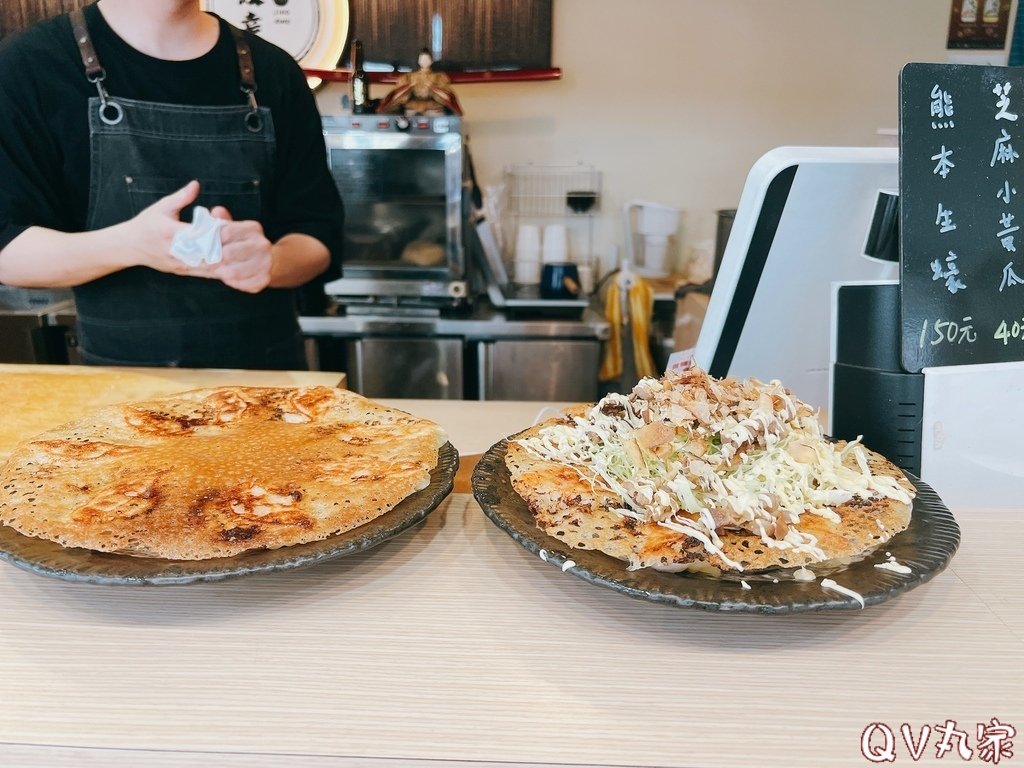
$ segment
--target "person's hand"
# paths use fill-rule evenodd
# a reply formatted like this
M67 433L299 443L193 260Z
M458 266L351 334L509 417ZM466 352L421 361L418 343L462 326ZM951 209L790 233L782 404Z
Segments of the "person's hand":
M261 223L252 220L234 221L227 209L222 206L215 206L211 211L212 215L228 222L221 230L222 260L211 267L211 275L234 289L250 293L257 293L269 286L273 264L272 245L265 235Z
M191 181L179 190L162 198L145 209L124 224L124 242L129 251L131 265L147 266L160 271L176 274L197 274L196 270L170 254L173 237L180 231L187 229L189 225L179 220L181 210L195 202L200 188L198 181Z
M174 274L217 279L234 289L250 293L258 293L268 286L271 278L272 258L271 244L264 234L262 226L258 221L234 221L226 208L216 205L210 214L228 222L221 230L222 260L214 265L202 264L192 267L170 254L173 237L190 226L180 220L181 210L194 203L201 187L197 181L192 181L177 191L159 200L125 223L124 237L130 251L130 263Z

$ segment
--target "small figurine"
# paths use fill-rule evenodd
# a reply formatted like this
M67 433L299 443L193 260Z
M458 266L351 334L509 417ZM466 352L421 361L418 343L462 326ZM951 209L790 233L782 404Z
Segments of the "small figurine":
M431 69L434 62L431 52L424 48L419 54L417 60L419 68L415 71L401 75L395 88L383 98L377 108L379 113L401 112L408 116L414 115L463 114L462 109L451 87L449 78L441 72L435 72Z

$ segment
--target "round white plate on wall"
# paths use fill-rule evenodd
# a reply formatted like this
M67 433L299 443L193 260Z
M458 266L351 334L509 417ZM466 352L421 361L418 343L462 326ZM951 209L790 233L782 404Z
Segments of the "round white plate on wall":
M350 16L348 0L203 0L203 9L214 13L238 28L250 31L289 52L303 68L318 69L334 69L342 55L348 32ZM318 78L306 78L311 88L317 87L322 81Z

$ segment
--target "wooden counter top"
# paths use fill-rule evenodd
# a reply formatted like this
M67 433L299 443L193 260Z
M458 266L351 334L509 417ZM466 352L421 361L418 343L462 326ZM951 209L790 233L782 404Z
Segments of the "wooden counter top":
M953 719L977 749L976 727L995 717L1016 727L1015 752L1024 755L1024 597L1021 588L1024 517L1019 510L955 509L964 541L951 566L934 580L887 603L864 610L774 617L711 614L639 601L590 584L530 554L487 520L470 494L454 494L421 525L372 550L303 569L179 587L101 587L46 579L0 562L0 764L67 767L192 766L335 768L495 768L499 766L653 766L862 767L870 764L860 753L861 734L870 723L886 723L895 734L896 765L914 765L898 728L907 722L915 733ZM547 404L393 400L387 403L440 422L464 453L477 453L531 422ZM920 765L964 764L955 754L936 761L934 732Z
M310 385L345 386L345 374L334 372L285 371L242 371L222 369L140 368L116 368L63 365L0 364L0 461L4 460L17 442L80 416L96 407L118 402L164 396L188 389L236 384L252 386L305 386Z

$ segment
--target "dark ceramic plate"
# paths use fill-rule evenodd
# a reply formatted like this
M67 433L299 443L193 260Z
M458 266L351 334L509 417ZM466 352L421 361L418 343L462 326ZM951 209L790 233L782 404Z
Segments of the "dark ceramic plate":
M777 614L838 609L861 609L861 604L855 598L821 587L821 581L801 582L783 578L777 583L755 574L745 578L751 589L745 589L738 579L715 579L693 574L672 574L647 569L628 571L624 562L597 551L575 549L537 529L525 501L513 489L505 462L508 440L503 440L483 454L472 475L473 494L488 518L523 547L572 575L639 599L713 611ZM928 581L944 569L960 544L960 530L951 513L929 486L908 474L917 490L910 526L864 559L824 576L861 595L866 605L878 604ZM887 561L886 552L913 571L905 575L873 566Z
M459 461L458 453L449 442L439 450L439 462L431 473L429 486L404 500L389 512L359 527L323 540L271 550L260 550L232 557L193 561L141 558L97 552L80 548L65 548L51 541L25 536L6 526L0 525L0 558L28 571L71 581L110 585L178 585L201 581L215 581L231 577L295 568L362 551L378 545L427 517L451 491Z

